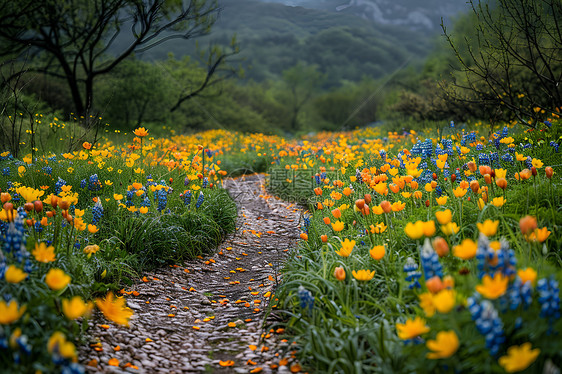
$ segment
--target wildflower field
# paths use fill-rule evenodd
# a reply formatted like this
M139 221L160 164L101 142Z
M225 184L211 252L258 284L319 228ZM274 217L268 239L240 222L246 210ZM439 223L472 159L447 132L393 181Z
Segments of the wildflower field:
M188 260L212 251L236 226L237 206L223 187L224 177L257 172L269 173L269 191L283 199L297 201L306 211L301 218L301 238L282 269L282 280L272 299L284 333L301 364L290 369L314 372L540 372L562 368L562 326L560 308L562 198L560 177L562 129L557 115L533 131L509 123L490 134L484 125L449 125L436 132L383 133L375 127L335 133L321 133L297 139L214 130L201 133L155 138L144 127L127 134L106 132L102 140L65 149L80 127L39 115L20 156L6 151L0 153L1 222L0 227L0 358L10 372L82 372L75 349L87 340L86 319L97 310L113 323L127 326L133 312L126 305L123 289L138 281L143 271Z

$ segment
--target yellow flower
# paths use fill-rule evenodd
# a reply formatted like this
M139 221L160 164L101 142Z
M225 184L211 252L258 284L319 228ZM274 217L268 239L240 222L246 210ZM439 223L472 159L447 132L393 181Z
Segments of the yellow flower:
M507 355L499 358L498 363L503 367L505 371L509 373L516 372L524 370L530 366L536 359L540 353L539 348L531 350L531 342L527 342L519 346L513 346L509 347L507 351Z
M334 231L339 232L343 230L344 228L344 223L338 220L338 221L335 222L331 224L332 227Z
M27 278L28 274L29 273L26 273L22 270L14 265L10 265L6 270L4 276L6 281L9 283L17 284Z
M105 317L114 322L121 325L128 326L129 324L129 320L133 313L131 309L127 307L126 308L125 299L121 298L115 298L112 292L107 294L106 299L96 299L96 304L98 308L102 311Z
M465 189L459 186L453 190L455 197L459 198L465 196L467 192L467 189Z
M109 186L114 185L112 184L114 183L109 180L105 180L105 185Z
M450 357L457 351L459 346L459 342L458 338L456 334L452 329L448 331L440 331L436 336L436 340L428 340L426 344L427 348L433 352L427 353L426 357L430 359L435 359L446 358Z
M430 292L426 292L418 296L420 300L420 306L424 311L424 312L427 317L431 317L435 314L436 308L433 302L433 296Z
M26 169L23 165L18 167L18 173L20 177L23 177L24 173L25 175Z
M87 227L89 232L93 234L97 233L99 230L96 225L90 224L89 223Z
M375 271L363 270L359 270L357 271L353 270L352 273L353 277L359 281L369 281L374 277Z
M531 282L531 284L534 284L537 277L537 272L532 268L527 268L525 269L519 269L517 273L517 274L520 278L523 284L527 282Z
M149 210L148 207L141 207L140 206L139 211L142 214L146 214L148 211Z
M75 217L79 217L77 218L83 217L83 216L85 212L85 210L78 209L76 208L74 213Z
M51 268L47 273L45 279L46 284L53 290L57 291L62 289L66 287L71 281L71 277L64 272L63 270L55 268Z
M547 240L551 233L552 232L548 231L547 227L544 227L540 229L536 228L528 237L527 239L531 241L536 241L543 242Z
M467 238L463 240L461 244L453 247L453 252L454 256L467 260L475 257L477 250L477 244L472 240Z
M486 204L482 198L479 198L478 202L478 206L480 210L484 210L483 209Z
M397 201L399 202L394 202L391 206L392 211L396 212L400 211L404 209L406 205L406 203L402 203L401 201Z
M378 234L382 233L386 231L387 227L384 223L385 222L381 222L376 225L370 225L370 232L374 234L374 233Z
M450 235L458 233L458 232L460 229L460 227L454 222L450 222L445 225L443 225L441 226L441 230L445 235L450 236Z
M493 278L486 274L482 279L482 284L476 286L476 291L486 298L491 299L496 299L504 294L506 291L508 283L508 277L506 277L500 272L496 272Z
M496 234L499 223L499 220L495 221L489 219L487 220L486 220L482 223L477 223L478 230L483 234L487 236L488 237L490 237Z
M505 203L506 201L503 196L501 197L496 197L492 199L492 205L493 205L499 208L500 207L502 207Z
M516 160L519 161L526 161L527 157L522 154L520 154L516 152L515 151L516 156Z
M121 200L123 199L123 195L121 194L114 194L113 197L116 201Z
M84 302L80 296L76 296L69 300L67 299L62 299L62 306L63 312L68 319L72 320L80 317L92 310L92 305L84 303Z
M338 251L335 252L340 256L345 257L349 257L355 245L355 240L350 241L350 240L346 238L342 243L341 242L342 248Z
M62 332L56 331L51 336L48 341L47 346L48 350L51 354L55 353L61 356L61 357L69 359L73 361L76 359L76 349L73 343L66 340L65 336Z
M75 168L69 167L67 170L68 173L71 174L73 173L74 169Z
M449 312L453 308L455 304L455 295L456 295L455 291L449 289L445 289L432 296L434 297L432 301L434 305L438 312L445 314Z
M18 304L16 300L12 299L8 304L3 300L0 301L0 324L5 325L10 324L18 320L22 316L26 309L26 306L21 306L21 308L18 308Z
M424 234L424 222L422 221L416 221L415 223L409 222L405 226L404 230L408 237L415 240L420 239Z
M425 191L428 192L432 192L433 190L433 186L432 188L431 183L426 183L424 187Z
M84 253L88 255L87 256L89 259L93 253L94 255L100 249L99 246L94 244L95 245L90 245L86 246L83 250Z
M418 316L413 319L408 319L404 324L396 323L397 333L398 337L403 340L409 340L419 336L426 333L430 331L430 328L426 325L426 321Z
M437 211L435 214L436 217L438 221L441 225L445 225L451 222L452 218L452 213L450 209L447 209L443 211Z
M498 179L502 178L506 178L507 172L507 170L505 169L495 169L495 178Z
M429 220L431 221L423 222L423 233L426 237L430 237L434 235L436 230L435 223L433 220Z
M448 196L444 195L438 198L436 198L436 200L437 204L441 206L446 204L448 199Z
M370 255L373 259L377 260L381 260L384 257L385 253L385 247L382 245L376 245L378 246L374 246L370 251Z
M33 256L35 257L36 261L40 262L47 263L55 261L56 257L55 256L54 247L52 246L47 247L47 245L43 242L39 243L36 243L35 248L32 252Z
M532 166L533 166L537 169L542 168L543 164L544 165L542 161L539 159L532 158Z

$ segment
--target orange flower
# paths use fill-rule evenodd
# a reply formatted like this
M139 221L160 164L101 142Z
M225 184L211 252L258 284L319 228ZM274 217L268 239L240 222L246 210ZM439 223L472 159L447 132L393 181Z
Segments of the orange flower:
M477 244L472 240L467 238L463 240L461 244L454 247L453 248L453 253L455 256L466 260L474 258L476 256L477 248Z
M92 148L92 144L88 142L84 142L82 145L84 149L89 150Z
M385 253L385 247L382 245L376 245L378 246L374 246L370 251L370 255L373 259L377 260L381 260L384 257Z
M341 281L345 280L346 276L346 273L343 267L339 266L341 267L336 267L334 271L334 276L337 280Z
M148 135L148 131L143 127L141 127L136 129L132 132L137 136L142 138Z
M489 299L496 299L504 294L506 291L508 283L508 277L506 277L500 272L495 273L493 278L486 274L482 279L482 284L476 286L476 291L485 297Z
M537 222L536 218L528 215L520 219L519 223L520 227L520 229L523 235L527 235L529 234L537 228Z
M337 208L331 211L331 212L334 217L334 218L339 219L341 216L341 212L339 208Z

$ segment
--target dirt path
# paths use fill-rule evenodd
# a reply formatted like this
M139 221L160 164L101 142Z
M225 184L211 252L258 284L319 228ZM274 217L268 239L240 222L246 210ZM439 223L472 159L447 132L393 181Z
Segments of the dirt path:
M263 175L253 175L225 181L225 186L237 203L239 210L237 232L226 239L213 256L145 274L144 279L127 290L127 304L135 313L128 328L110 324L97 316L90 320L92 340L91 345L80 348L80 361L87 366L87 372L109 372L158 373L227 372L245 373L252 372L272 373L271 365L276 366L282 357L274 355L272 347L284 344L275 332L261 330L265 310L275 286L279 268L289 249L293 247L299 234L298 224L301 212L291 204L280 201L266 194ZM281 365L275 372L289 372L290 359L287 366ZM264 345L259 342L264 333L267 337ZM235 363L231 366L220 366L229 360Z

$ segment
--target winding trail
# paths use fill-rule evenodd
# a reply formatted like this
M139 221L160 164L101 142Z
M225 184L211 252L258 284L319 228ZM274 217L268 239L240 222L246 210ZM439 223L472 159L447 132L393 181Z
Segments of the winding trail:
M299 235L298 227L301 211L293 205L276 199L265 192L265 175L258 174L224 181L225 187L236 201L239 211L236 233L229 235L212 256L148 273L130 289L125 290L128 305L135 313L128 328L110 324L97 313L89 322L92 341L80 348L79 357L89 372L118 373L191 373L204 372L227 373L272 372L286 373L299 367L296 363L291 367L292 361L275 354L273 347L281 347L284 343L275 332L262 330L266 309L277 281L279 268L290 248L294 247ZM232 366L223 367L219 363L229 361L235 362Z

